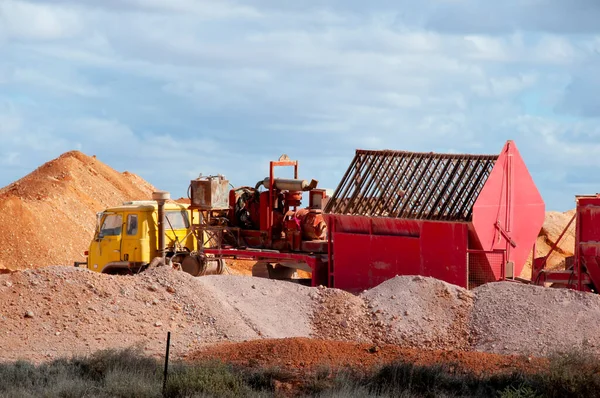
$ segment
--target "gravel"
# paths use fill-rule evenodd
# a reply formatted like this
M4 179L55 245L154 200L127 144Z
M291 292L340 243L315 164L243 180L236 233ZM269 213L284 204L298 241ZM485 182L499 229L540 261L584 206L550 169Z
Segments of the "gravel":
M468 321L473 302L473 294L465 289L435 279L418 276L397 276L361 294L380 322L389 325L392 339L395 343L400 344L425 348L449 349L466 349L469 345L469 328Z
M488 284L471 291L431 278L412 276L395 277L357 296L335 289L306 287L288 282L232 275L195 277L163 267L153 269L136 276L115 276L99 274L75 267L51 266L0 275L0 360L26 359L36 361L89 353L101 349L141 345L149 355L163 355L167 331L173 332L171 352L174 357L184 357L188 352L216 343L278 338L313 338L380 345L389 343L421 349L471 350L505 354L546 355L579 347L600 354L600 297L594 294L538 287L508 282Z
M472 348L476 350L504 354L548 355L582 348L591 353L600 354L600 297L595 294L579 292L566 289L557 289L506 282L500 282L484 285L475 289L475 304L473 309L471 327L473 338Z

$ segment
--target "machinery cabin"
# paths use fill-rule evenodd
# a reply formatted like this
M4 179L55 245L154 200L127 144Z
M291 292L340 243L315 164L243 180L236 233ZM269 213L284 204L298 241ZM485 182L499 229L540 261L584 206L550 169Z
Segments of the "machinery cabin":
M154 201L132 201L124 203L120 206L109 208L98 214L97 224L95 234L87 252L87 268L95 272L118 274L135 273L146 267L153 259L162 255L159 249L158 203ZM165 226L165 258L171 259L176 253L193 251L197 247L196 239L191 233L190 214L185 205L167 202L164 206Z

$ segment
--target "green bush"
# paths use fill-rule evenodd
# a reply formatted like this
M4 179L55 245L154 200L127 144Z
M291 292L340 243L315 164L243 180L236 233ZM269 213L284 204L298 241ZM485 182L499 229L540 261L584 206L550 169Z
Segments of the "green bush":
M536 375L535 380L539 390L544 391L544 396L553 397L600 397L600 361L590 353L582 350L574 350L570 352L555 355L550 358L550 367L548 372L540 375Z
M202 364L186 365L180 364L173 367L168 379L166 393L168 397L235 397L249 397L255 393L250 386L246 384L240 375L234 373L231 368L224 364L219 362L207 362Z

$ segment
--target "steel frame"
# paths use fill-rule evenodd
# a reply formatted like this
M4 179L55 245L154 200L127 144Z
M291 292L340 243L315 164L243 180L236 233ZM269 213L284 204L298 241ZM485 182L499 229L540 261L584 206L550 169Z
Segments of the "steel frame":
M385 150L386 151L357 150L354 158L325 209L325 213L448 221L471 221L473 206L496 162L498 155L478 155L427 153Z

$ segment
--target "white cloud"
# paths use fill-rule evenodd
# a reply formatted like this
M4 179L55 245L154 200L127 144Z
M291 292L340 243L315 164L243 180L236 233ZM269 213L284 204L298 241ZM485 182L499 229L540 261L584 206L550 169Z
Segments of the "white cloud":
M21 39L50 40L72 37L81 31L83 27L78 17L76 12L66 8L54 5L46 5L14 0L3 0L0 4L0 31L10 38Z
M106 95L106 90L102 87L97 87L86 82L75 74L69 73L64 73L64 76L50 76L37 69L27 68L17 69L12 73L11 81L17 84L27 84L57 92L64 92L69 94L73 94L81 96L90 96L92 97Z

